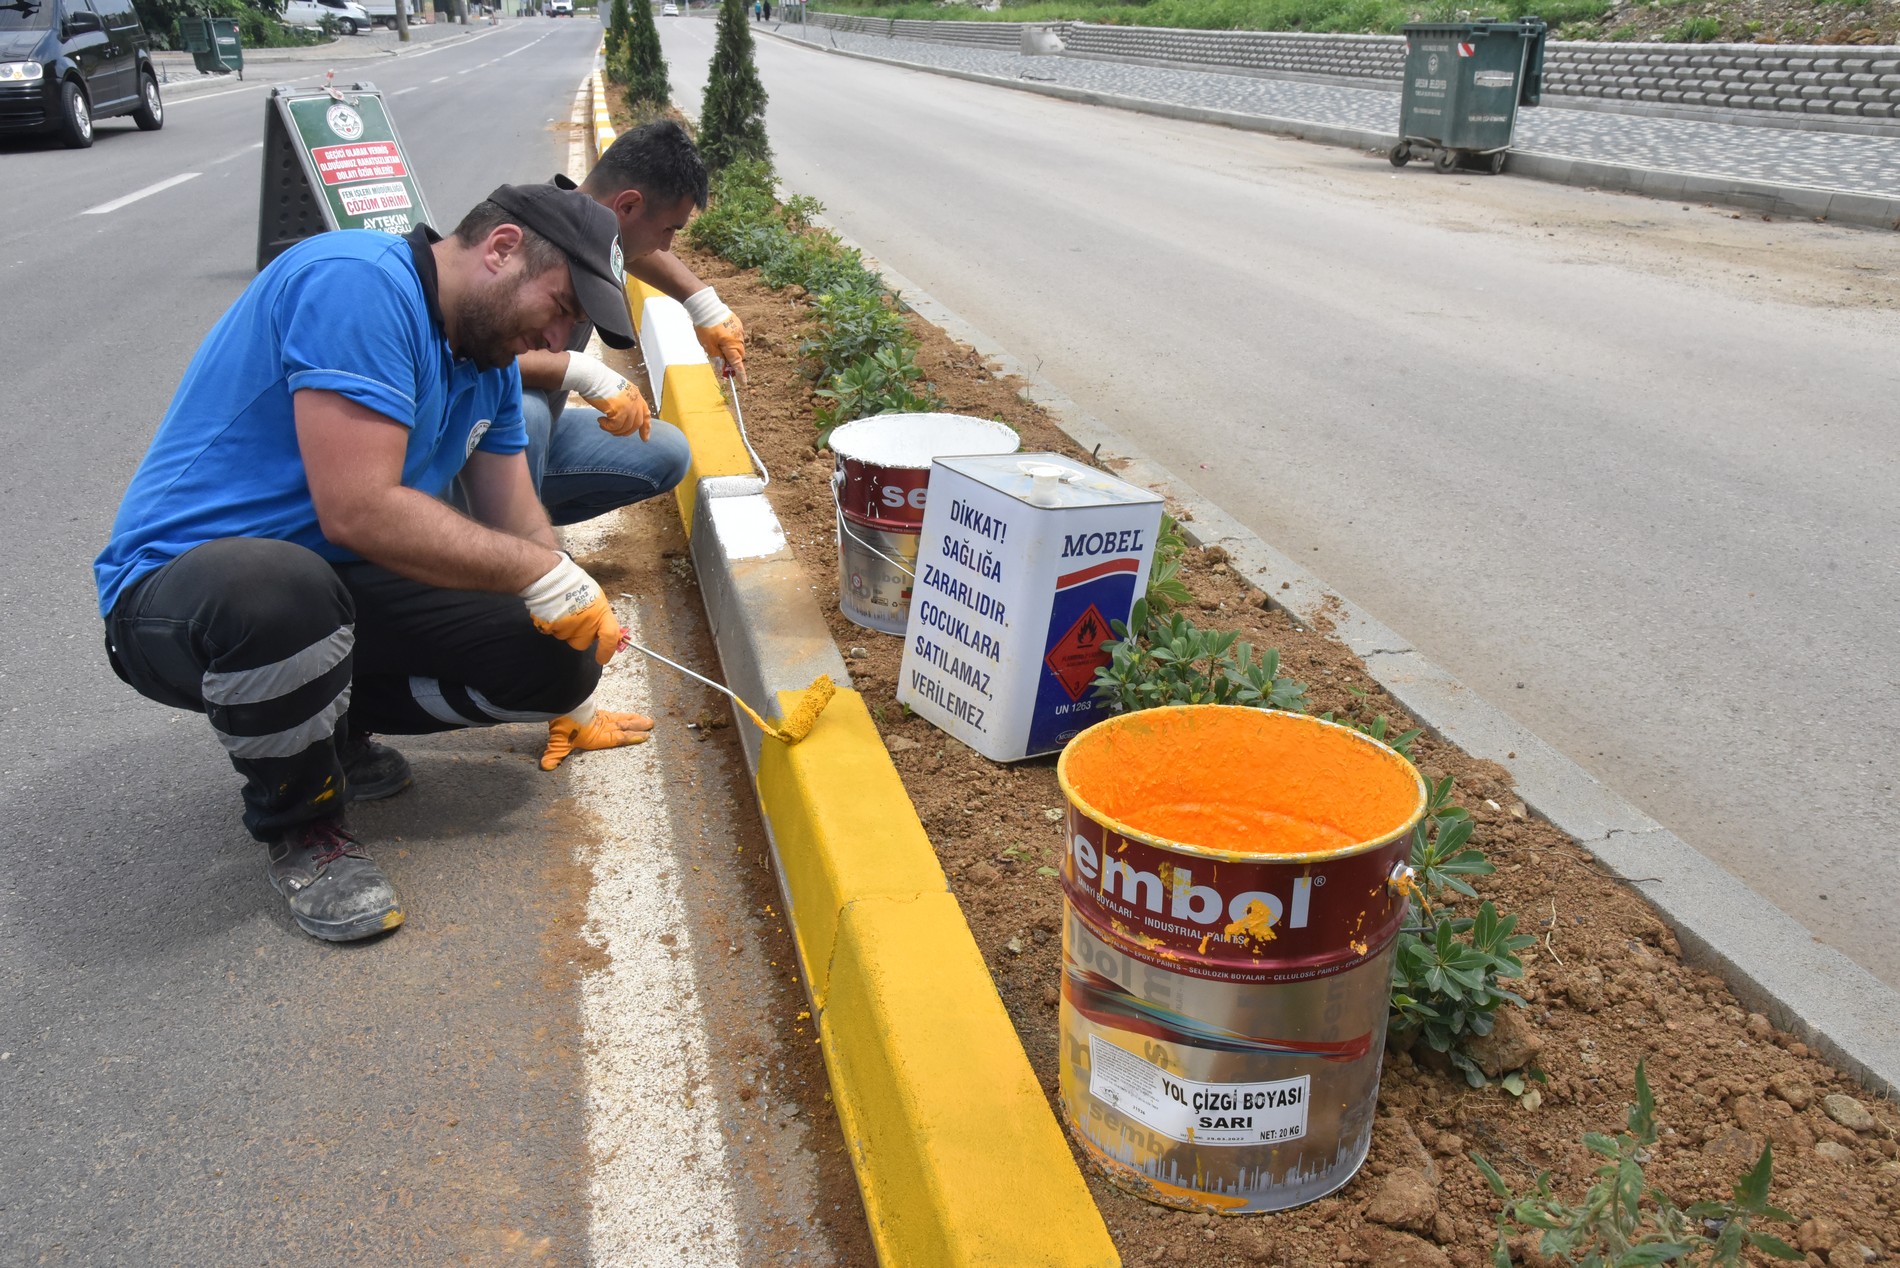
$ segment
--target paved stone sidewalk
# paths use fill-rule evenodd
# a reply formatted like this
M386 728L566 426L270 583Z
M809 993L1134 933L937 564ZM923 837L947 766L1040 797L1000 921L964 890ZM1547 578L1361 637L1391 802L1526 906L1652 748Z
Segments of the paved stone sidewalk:
M355 66L364 61L381 61L410 54L429 45L472 36L490 29L485 22L472 19L467 26L447 21L411 24L411 40L404 45L396 32L378 27L355 36L341 36L328 43L301 47L244 49L244 64L250 80L264 79L274 81L305 66L321 70L332 66ZM157 50L152 54L167 95L190 92L219 83L238 84L237 75L204 75L197 72L191 53L180 50Z
M1900 196L1900 137L1864 136L1656 118L1561 108L1538 108L1520 113L1514 149L1555 157L1887 197ZM1057 56L1030 57L1004 52L811 28L810 42L921 65L1036 81L1181 105L1331 124L1394 134L1399 115L1399 94L1392 90L1348 87L1151 67ZM800 29L788 23L777 33L796 38Z

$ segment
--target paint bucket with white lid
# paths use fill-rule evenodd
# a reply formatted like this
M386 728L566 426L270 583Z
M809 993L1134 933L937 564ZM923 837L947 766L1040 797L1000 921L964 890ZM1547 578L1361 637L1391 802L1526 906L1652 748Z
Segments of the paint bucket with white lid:
M840 604L843 614L857 625L902 636L907 621L932 461L941 456L1005 454L1016 452L1020 443L1014 430L996 421L942 413L882 415L845 424L831 432L828 443L838 459L832 482L837 511Z

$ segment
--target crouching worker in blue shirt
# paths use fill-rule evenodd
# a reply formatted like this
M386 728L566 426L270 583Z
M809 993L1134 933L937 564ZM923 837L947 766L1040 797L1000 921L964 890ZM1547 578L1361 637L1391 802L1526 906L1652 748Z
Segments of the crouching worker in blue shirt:
M393 795L411 782L408 762L369 733L415 734L505 722L544 721L583 710L622 633L599 585L562 552L527 471L517 355L564 346L583 316L616 348L633 344L615 215L583 193L540 185L499 187L444 240L424 226L404 239L360 230L325 233L291 247L265 269L211 331L193 359L127 492L95 571L113 669L148 699L204 713L242 777L245 827L268 848L267 876L306 933L335 942L363 938L400 925L404 911L388 880L343 824L347 802ZM459 472L469 493L468 516L440 500ZM618 725L622 744L646 738L643 726Z

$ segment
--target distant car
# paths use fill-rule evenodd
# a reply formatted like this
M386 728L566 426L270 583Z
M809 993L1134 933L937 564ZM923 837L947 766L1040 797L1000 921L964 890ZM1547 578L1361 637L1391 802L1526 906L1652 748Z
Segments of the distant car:
M325 16L330 17L344 34L352 35L370 29L374 22L365 8L353 0L285 0L282 18L287 25L301 27L320 27Z
M661 16L680 16L680 11L678 5L673 3L666 3L662 5Z
M572 0L548 0L546 7L547 16L554 18L564 16L572 18L574 14L574 8Z
M72 149L92 145L94 119L130 114L141 130L157 130L163 125L164 111L147 33L130 0L57 0L38 4L21 0L0 6L0 134L54 132Z

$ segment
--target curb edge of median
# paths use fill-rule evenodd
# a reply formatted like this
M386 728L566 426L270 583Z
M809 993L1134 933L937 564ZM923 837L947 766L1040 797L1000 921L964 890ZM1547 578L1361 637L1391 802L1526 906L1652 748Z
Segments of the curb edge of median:
M792 554L710 364L697 345L653 332L648 356L669 345L683 353L662 368L662 417L687 432L695 457L679 506L718 655L730 686L755 704L777 698L781 710L818 673L830 673L841 688L811 734L795 746L765 740L737 718L834 1096L880 1263L921 1268L1033 1263L1058 1268L1117 1268L1119 1256L898 773L829 633L808 573ZM629 308L646 339L652 323L688 321L679 305L631 279Z
M1633 888L1676 935L1686 957L1720 975L1743 1001L1838 1065L1869 1089L1890 1097L1900 1094L1900 994L1813 934L1711 860L1615 793L1566 756L1413 649L1403 638L1278 550L1119 433L1097 419L1000 345L820 216L813 219L854 247L918 315L1030 386L1024 396L1047 410L1053 423L1081 447L1127 460L1114 473L1161 493L1184 512L1182 529L1197 546L1221 545L1235 570L1302 625L1327 627L1364 661L1368 672L1428 729L1472 756L1495 762L1509 771L1526 805L1576 840L1614 877Z
M1532 179L1666 200L1686 199L1788 218L1820 219L1839 224L1886 230L1900 229L1900 198L1846 191L1621 164L1514 149L1507 156L1505 172ZM943 67L820 44L767 30L764 34L792 45L820 52L1087 104L1184 121L1208 123L1355 149L1385 151L1398 140L1395 133L1310 121L1198 107Z

